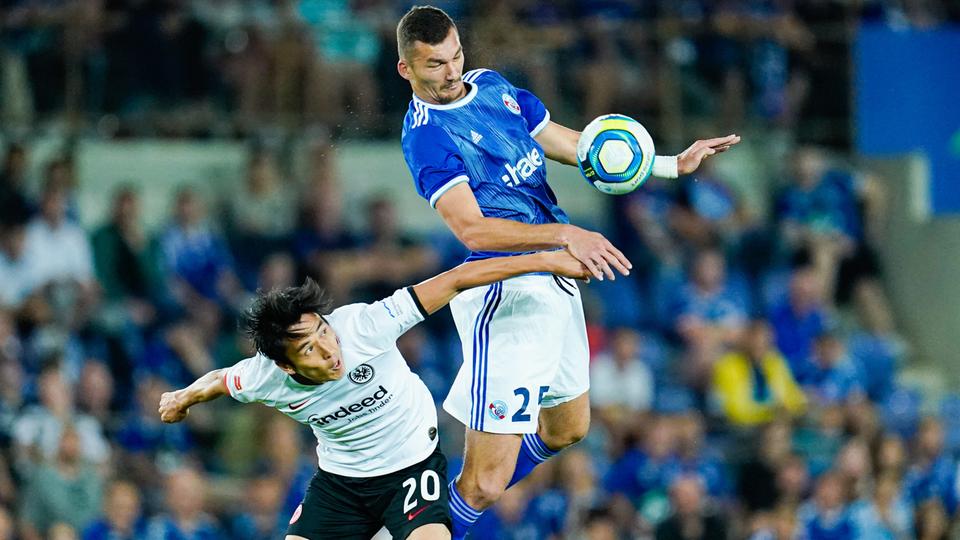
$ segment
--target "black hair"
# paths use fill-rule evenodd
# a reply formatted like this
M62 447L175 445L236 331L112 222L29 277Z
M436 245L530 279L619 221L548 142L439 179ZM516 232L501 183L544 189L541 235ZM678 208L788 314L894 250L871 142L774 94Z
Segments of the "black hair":
M325 290L312 279L308 277L301 286L264 291L260 290L252 305L245 313L243 319L243 331L254 343L257 350L275 362L289 365L290 361L286 355L286 341L297 336L288 329L298 322L303 314L315 313L322 317L330 312L332 303Z
M409 50L415 41L419 41L431 45L441 43L447 36L451 28L456 28L455 22L443 10L433 6L413 6L400 20L397 27L397 34L398 54L402 57L405 51Z

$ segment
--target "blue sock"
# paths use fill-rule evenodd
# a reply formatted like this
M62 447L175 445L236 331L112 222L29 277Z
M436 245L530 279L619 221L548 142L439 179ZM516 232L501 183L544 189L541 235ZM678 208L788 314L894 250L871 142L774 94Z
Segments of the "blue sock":
M470 528L477 520L483 512L473 509L461 496L456 488L456 479L449 484L449 494L450 512L452 520L452 540L463 540L466 536Z
M512 486L524 478L538 465L559 452L548 448L538 434L524 434L521 447L517 457L517 461L513 475L507 487Z

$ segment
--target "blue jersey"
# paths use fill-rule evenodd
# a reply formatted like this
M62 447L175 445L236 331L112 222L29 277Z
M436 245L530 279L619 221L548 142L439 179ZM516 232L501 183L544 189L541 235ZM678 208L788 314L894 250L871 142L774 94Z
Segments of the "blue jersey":
M549 122L549 113L541 101L529 91L516 88L495 71L478 69L466 73L463 78L469 92L458 101L444 105L430 104L414 96L405 118L401 140L403 152L418 192L435 207L438 199L449 189L461 183L469 183L484 216L508 219L529 224L568 223L567 215L558 207L556 197L547 183L544 151L534 138ZM495 252L473 252L467 260L509 255Z

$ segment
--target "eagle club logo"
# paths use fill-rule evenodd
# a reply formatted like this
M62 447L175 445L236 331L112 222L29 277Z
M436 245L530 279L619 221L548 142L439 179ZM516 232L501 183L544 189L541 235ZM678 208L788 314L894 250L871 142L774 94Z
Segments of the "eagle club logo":
M502 96L502 101L505 106L512 112L519 115L521 113L520 106L514 98L508 94L504 93Z
M374 375L374 370L369 364L361 364L349 373L349 377L351 381L357 384L364 384L370 381Z
M508 412L507 406L504 401L497 400L492 402L488 406L488 412L491 417L495 420L503 420Z

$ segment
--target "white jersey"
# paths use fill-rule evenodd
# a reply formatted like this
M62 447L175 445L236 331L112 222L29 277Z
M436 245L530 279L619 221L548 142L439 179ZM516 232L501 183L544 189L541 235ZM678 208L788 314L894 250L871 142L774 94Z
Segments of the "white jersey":
M277 367L272 360L260 354L237 363L225 372L224 381L232 397L244 403L258 402L274 408L297 421L311 427L318 441L317 450L320 469L338 475L356 477L370 477L388 474L423 461L433 452L437 444L437 413L427 386L412 372L396 346L396 339L411 327L424 319L425 313L410 289L401 289L386 299L370 304L352 304L338 308L325 317L337 336L346 373L341 379L317 385L302 385Z

